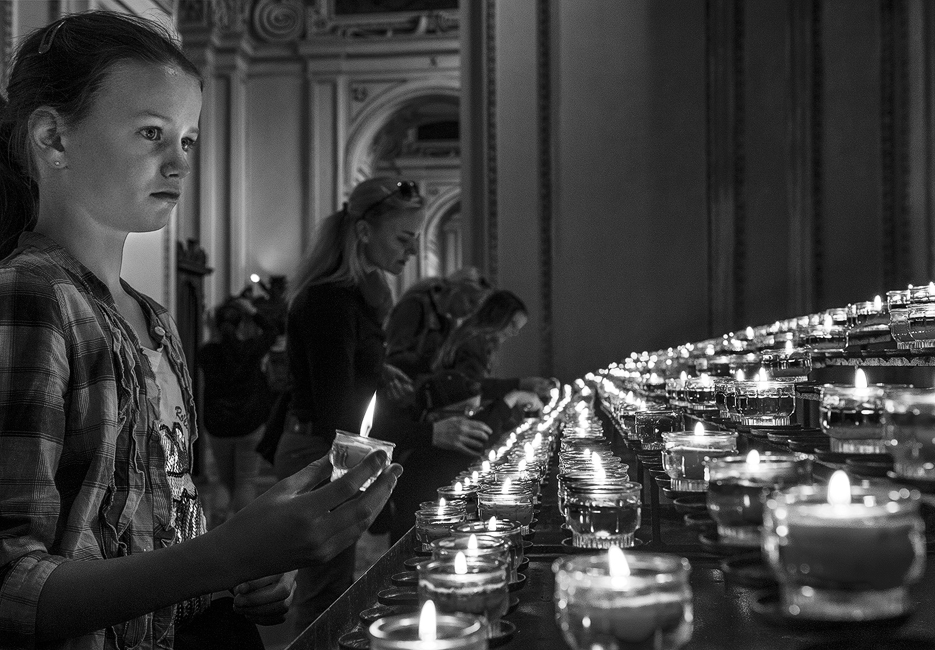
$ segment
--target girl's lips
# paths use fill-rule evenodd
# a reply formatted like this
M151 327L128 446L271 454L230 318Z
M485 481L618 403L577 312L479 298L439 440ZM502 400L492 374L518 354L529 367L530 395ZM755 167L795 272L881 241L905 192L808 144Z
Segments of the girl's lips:
M150 195L160 200L171 201L178 201L181 193L177 192L166 191L164 192L155 192Z

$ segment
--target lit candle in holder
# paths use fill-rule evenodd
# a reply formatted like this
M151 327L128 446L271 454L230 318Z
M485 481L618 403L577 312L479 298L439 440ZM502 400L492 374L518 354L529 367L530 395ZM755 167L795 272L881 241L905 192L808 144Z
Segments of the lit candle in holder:
M511 575L516 573L524 560L524 542L522 528L518 522L492 517L486 521L467 522L454 526L451 531L452 536L457 537L474 534L493 538L504 542L509 548L512 561L511 570Z
M331 481L336 480L346 474L348 470L360 463L370 452L381 449L387 454L385 468L391 463L395 443L370 438L369 434L372 428L376 399L375 392L362 421L359 435L339 430L337 432L330 451L330 459L332 466ZM372 484L376 476L366 481L360 489L364 490Z
M802 458L789 454L772 454L760 455L755 449L746 456L730 456L712 459L707 463L709 478L707 497L707 509L717 525L720 541L725 544L760 547L763 516L763 502L773 489L788 487L806 482L809 474L808 462Z
M478 514L481 521L491 517L503 518L519 522L525 535L529 534L534 512L534 498L530 491L518 486L513 488L510 479L506 479L501 485L492 484L481 487L478 491Z
M418 553L431 553L431 545L433 541L450 535L452 527L464 522L466 518L464 511L451 509L431 508L429 509L421 509L415 513L415 534L413 538L414 551Z
M612 546L631 547L635 545L635 533L641 523L641 485L633 482L609 482L605 474L603 480L595 479L570 483L565 486L564 509L567 527L572 531L572 546L583 548L605 549Z
M820 421L822 431L831 438L831 451L854 453L886 453L886 448L883 433L882 415L886 393L890 390L908 386L888 385L869 385L863 369L856 368L854 386L847 386L827 384L821 388Z
M707 473L706 462L710 459L729 455L737 451L737 434L724 432L707 432L699 422L693 431L670 432L663 434L665 449L662 455L664 468L671 479L672 490L704 492L707 488Z
M887 448L894 460L893 470L897 475L906 479L935 483L935 392L931 389L898 389L887 392L884 402L883 425Z
M469 558L459 551L454 559L434 560L418 564L418 589L420 602L432 600L439 612L474 614L487 622L489 637L500 635L500 618L507 613L509 597L507 575L507 565L503 562Z
M486 625L479 617L465 614L437 614L434 603L429 600L424 603L420 614L408 614L384 617L371 624L368 630L371 650L486 650L488 646Z
M664 445L661 433L679 430L682 428L682 417L680 411L673 409L648 409L641 411L636 411L634 418L634 426L641 448L645 450L661 450Z
M906 614L912 606L907 586L921 577L925 561L924 527L919 512L919 493L896 485L851 486L845 471L836 471L827 486L796 486L776 492L767 500L764 515L763 548L780 584L781 602L784 614L805 619L858 621L890 618Z
M788 426L795 409L795 381L770 379L766 370L762 368L754 381L737 381L734 388L735 406L742 424L749 426Z
M459 500L464 502L466 506L466 512L468 520L477 520L477 493L475 488L463 486L460 481L453 486L448 486L437 488L437 493L440 498L444 498L450 500Z
M574 650L590 650L594 648L614 648L618 650L641 650L646 649L675 650L685 645L690 639L693 625L692 592L689 582L690 566L687 560L673 555L646 553L626 555L619 548L611 547L606 554L564 557L554 561L556 619L565 639Z
M505 540L486 535L472 533L468 535L458 534L436 540L432 546L432 557L437 560L454 559L458 552L464 553L466 557L488 560L501 560L507 565L508 573L508 582L513 583L518 580L518 574L516 568L513 564L512 555L508 544Z

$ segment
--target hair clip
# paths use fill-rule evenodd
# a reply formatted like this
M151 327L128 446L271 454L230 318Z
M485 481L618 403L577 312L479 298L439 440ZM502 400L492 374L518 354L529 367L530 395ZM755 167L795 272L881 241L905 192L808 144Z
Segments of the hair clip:
M62 19L47 29L38 48L38 54L46 54L50 49L57 33L65 23L65 19Z

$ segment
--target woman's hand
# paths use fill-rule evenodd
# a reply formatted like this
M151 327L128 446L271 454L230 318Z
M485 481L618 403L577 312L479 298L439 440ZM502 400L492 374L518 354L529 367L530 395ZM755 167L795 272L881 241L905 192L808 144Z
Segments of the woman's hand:
M552 379L540 377L522 377L519 382L519 390L535 393L543 402L547 402L551 398L550 391L555 385Z
M518 404L525 412L540 411L543 407L542 402L536 394L528 391L517 390L510 392L503 398L507 405L511 408Z
M384 364L384 379L386 396L392 401L396 402L410 395L414 392L413 382L408 375L398 368L389 364Z
M432 445L439 448L456 451L474 457L480 456L492 431L485 423L461 416L457 416L435 422L433 426Z
M325 562L355 542L384 506L402 472L402 467L396 463L385 467L387 459L385 452L376 450L338 480L317 487L330 477L332 468L327 455L275 485L210 533L217 540L215 544L225 563L225 569L238 577L232 583L255 579ZM377 478L364 492L360 491L361 486L372 477Z
M260 625L274 625L284 622L293 598L295 586L295 571L271 576L243 583L232 590L234 597L233 607L234 611L240 613L253 623Z

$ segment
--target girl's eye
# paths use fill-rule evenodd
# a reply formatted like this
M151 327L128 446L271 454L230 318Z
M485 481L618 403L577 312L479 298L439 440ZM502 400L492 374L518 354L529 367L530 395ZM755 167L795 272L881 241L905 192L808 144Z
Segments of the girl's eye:
M161 129L154 127L147 127L140 131L141 135L148 140L157 141L161 138Z
M182 146L183 150L187 152L192 150L196 145L196 140L189 138L182 138Z

